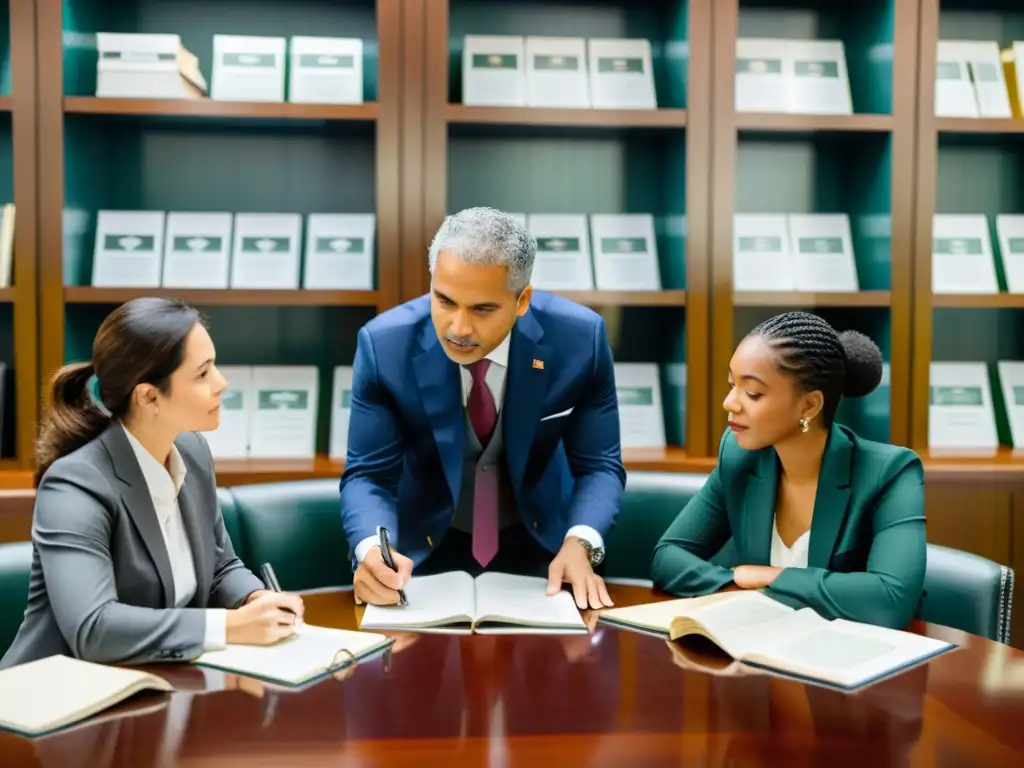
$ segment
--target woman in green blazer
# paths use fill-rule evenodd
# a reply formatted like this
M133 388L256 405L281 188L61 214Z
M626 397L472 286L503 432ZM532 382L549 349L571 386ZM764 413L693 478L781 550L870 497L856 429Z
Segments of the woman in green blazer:
M879 385L882 372L881 352L869 338L855 332L838 333L822 318L801 311L772 317L753 330L734 352L729 371L730 391L723 405L729 413L729 428L721 439L717 464L700 492L688 503L655 546L651 573L656 588L683 597L706 595L730 586L757 590L792 607L809 607L826 618L840 618L902 629L913 616L922 594L926 560L923 470L919 457L908 449L866 440L832 422L841 398L865 396Z

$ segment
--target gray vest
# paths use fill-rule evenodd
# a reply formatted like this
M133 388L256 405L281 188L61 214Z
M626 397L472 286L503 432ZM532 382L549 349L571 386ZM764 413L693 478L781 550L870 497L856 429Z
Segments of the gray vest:
M504 528L517 523L519 519L516 508L514 493L508 480L500 414L495 430L486 448L482 447L470 423L467 410L463 409L466 436L464 442L465 450L460 494L456 504L452 527L466 533L472 533L473 524L474 491L477 474L485 472L496 473L499 492L499 526Z

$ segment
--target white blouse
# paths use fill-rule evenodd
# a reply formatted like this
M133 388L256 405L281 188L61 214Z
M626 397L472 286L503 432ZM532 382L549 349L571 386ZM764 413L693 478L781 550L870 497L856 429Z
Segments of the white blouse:
M790 547L786 546L779 535L776 523L773 520L772 541L771 545L770 564L773 567L785 568L789 567L806 568L807 564L810 530L801 535Z

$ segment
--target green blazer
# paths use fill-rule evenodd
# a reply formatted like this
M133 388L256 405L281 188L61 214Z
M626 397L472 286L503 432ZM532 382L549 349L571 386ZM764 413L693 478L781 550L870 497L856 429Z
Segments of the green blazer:
M844 426L831 426L821 467L811 526L807 568L786 568L763 593L795 608L810 607L826 618L840 618L902 629L913 616L922 595L926 561L926 536L922 461L909 449L861 439ZM720 563L724 558L731 565L769 565L777 487L781 469L774 447L751 451L740 448L728 430L721 440L718 461L700 492L687 504L656 545L651 564L654 587L684 598L712 593L732 583L732 569ZM726 558L719 554L731 539L732 550Z

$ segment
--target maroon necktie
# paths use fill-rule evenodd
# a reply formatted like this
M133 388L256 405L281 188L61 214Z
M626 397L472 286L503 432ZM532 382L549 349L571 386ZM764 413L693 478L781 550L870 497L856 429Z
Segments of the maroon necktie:
M486 566L496 554L498 549L498 492L496 475L493 468L481 467L477 470L474 485L474 499L472 549L474 557L482 566ZM472 379L472 385L467 401L467 409L471 425L482 446L486 448L497 422L497 411L493 396L485 381L485 376L491 361L482 359L468 366Z

